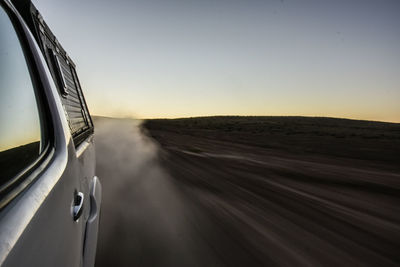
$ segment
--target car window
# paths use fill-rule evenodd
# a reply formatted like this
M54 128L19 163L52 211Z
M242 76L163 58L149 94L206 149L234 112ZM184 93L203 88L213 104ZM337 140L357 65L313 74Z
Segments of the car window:
M16 32L10 19L2 7L0 5L0 193L9 182L16 176L22 173L39 157L41 144L41 132L38 108L33 85L25 56Z
M54 78L57 82L62 103L64 107L75 146L77 146L88 136L85 134L90 134L93 127L86 105L76 72L74 64L67 60L65 55L60 51L64 51L62 49L57 47L58 43L48 38L47 35L43 35L42 40L46 40L46 46L48 46L46 55L52 69Z
M69 125L71 133L75 146L79 146L87 137L93 133L93 126L80 83L76 72L75 65L62 47L46 24L40 19L38 13L33 13L33 20L37 28L42 29L37 33L41 36L39 39L45 49L43 51L51 73L56 83Z

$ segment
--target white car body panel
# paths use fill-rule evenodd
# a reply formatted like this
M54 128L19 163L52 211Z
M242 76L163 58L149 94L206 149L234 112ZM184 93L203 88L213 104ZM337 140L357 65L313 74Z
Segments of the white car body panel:
M73 143L64 109L58 92L41 51L31 33L21 17L9 1L3 1L15 14L24 31L42 82L51 114L54 137L54 143L46 157L39 167L32 172L26 180L25 189L0 210L0 266L39 266L43 267L64 266L94 266L97 239L98 223L101 201L101 185L99 180L95 175L95 152L93 134L76 148ZM84 194L83 212L79 219L74 221L72 211L74 203L74 197L77 192Z

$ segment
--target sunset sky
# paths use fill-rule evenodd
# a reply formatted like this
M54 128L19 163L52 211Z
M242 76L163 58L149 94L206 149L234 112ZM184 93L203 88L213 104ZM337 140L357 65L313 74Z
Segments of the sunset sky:
M91 113L96 115L117 116L131 116L141 118L203 116L208 115L292 115L325 116L400 122L400 1L396 0L337 0L333 1L315 0L242 0L185 0L118 0L112 1L96 0L33 0L59 40L77 65L80 79Z

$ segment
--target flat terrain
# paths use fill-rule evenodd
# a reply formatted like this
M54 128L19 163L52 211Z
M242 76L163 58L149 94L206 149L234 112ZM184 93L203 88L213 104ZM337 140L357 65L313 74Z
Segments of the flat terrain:
M284 117L206 117L200 118L169 120L150 120L145 122L143 132L152 137L161 148L159 156L162 166L172 178L172 182L183 196L185 203L189 203L206 218L211 227L198 223L198 231L220 265L241 266L259 265L270 266L399 266L400 259L400 125L396 124L326 118Z
M143 123L137 120L101 118L95 119L95 137L97 160L97 173L103 185L103 197L96 266L330 266L400 266L400 229L400 125L382 123L321 118L281 117L218 117L170 120L150 120Z

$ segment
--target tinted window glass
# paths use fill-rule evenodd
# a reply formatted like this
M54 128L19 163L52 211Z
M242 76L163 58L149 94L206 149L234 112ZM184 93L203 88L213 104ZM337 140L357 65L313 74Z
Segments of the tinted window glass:
M75 65L70 58L69 58L59 42L55 39L54 35L48 27L42 20L38 19L38 12L33 11L32 16L37 28L43 29L38 32L40 36L39 40L41 41L44 48L44 52L51 74L56 82L68 121L74 144L77 146L83 142L89 135L93 133L93 125L91 119L82 91L76 71Z
M40 139L41 133L38 109L31 79L22 48L14 28L8 16L0 6L0 190L11 179L18 174L22 172L37 159L40 152Z

